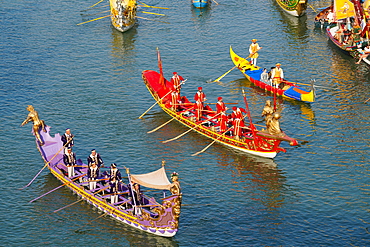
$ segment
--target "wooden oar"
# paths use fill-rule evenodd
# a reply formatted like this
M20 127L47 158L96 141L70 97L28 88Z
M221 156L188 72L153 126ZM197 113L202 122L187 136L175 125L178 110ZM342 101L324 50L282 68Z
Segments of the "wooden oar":
M309 7L315 12L317 13L317 10L314 9L311 4L308 3Z
M160 22L168 24L169 24L171 23L159 20L151 19L138 16L135 17L138 18L148 20Z
M63 207L53 211L53 213L55 213L64 209L78 203L79 202L83 201L85 198L83 198L79 199L79 200L67 205Z
M100 3L104 1L105 0L101 0L91 6L87 8L92 8Z
M62 210L75 204L79 202L84 200L86 198L83 198L79 199L79 200L67 205L63 207L53 211L53 213L55 213ZM97 191L93 193L94 195L102 191L103 190L107 189L108 188L110 187L108 186L107 186L103 188L98 191Z
M291 83L302 85L311 86L320 88L331 89L338 89L336 88L332 88L321 86L314 85L310 84L303 83L293 82L289 82ZM286 81L288 82L290 81Z
M85 10L81 10L80 12L84 12L97 9L104 8L109 6L111 5L105 5L103 6L97 7L93 9L91 8L89 8Z
M218 115L222 113L219 113L217 114L211 118L205 120L195 126L190 128L190 129L183 133L179 135L174 138L164 141L161 142L163 143L167 143L171 141L175 140L183 136L196 128L200 126L205 122L210 120L214 118Z
M162 7L151 6L137 5L140 7L154 8L163 9L168 9L170 8Z
M219 5L217 1L213 0L216 4L217 5Z
M200 151L193 154L190 156L195 156L199 154L204 152L205 151L211 146L218 140L222 137L229 131L233 128L233 126L231 127L224 132L221 137L219 137L212 142Z
M45 164L44 166L35 176L27 185L19 189L23 189L27 187L32 184L32 183L38 176L43 170L44 169L45 169L52 160L61 152L72 139L70 140L60 148L54 156L46 163Z
M93 19L94 20L91 20L77 24L78 25L86 24L87 23L102 19L108 17L112 16L110 15L106 15L108 16L105 16Z
M165 16L165 14L162 14L150 12L142 11L138 11L142 13L149 14L158 15Z
M144 5L144 6L141 7L145 7L156 8L163 9L168 9L170 8L162 7L150 6L142 2L138 1L140 3Z
M75 230L75 232L79 231L81 229L89 224L90 224L94 221L108 214L108 212L105 212L105 213L94 219L85 224L79 228Z
M148 112L156 105L163 99L172 92L172 90L170 91L165 95L157 101L151 106L141 115L140 114L139 119L143 119L141 118Z
M103 11L95 13L89 14L85 14L81 13L81 15L83 15L85 17L99 14L103 13L110 12L110 10L105 10L107 11Z
M235 66L228 71L215 80L213 81L210 82L218 82L229 73L236 68L238 67L236 66ZM254 53L250 54L248 57L244 58L247 59L256 53Z
M152 133L163 127L175 119L176 118L173 118L163 124L152 130L147 132L148 133Z
M237 103L223 103L226 104L239 104ZM207 104L218 104L216 103L204 103Z
M368 99L363 103L367 103L370 99L370 98Z
M223 132L221 137L219 137L212 142L203 149L200 151L196 153L192 154L192 156L195 156L205 151L211 146L218 140L223 136L235 126L232 126L229 128L224 132ZM242 119L243 121L244 119L247 115L244 115Z
M31 203L47 195L60 188L68 184L69 184L78 179L81 177L87 175L85 174L87 173L83 174L77 177L72 180L65 183L59 186L44 194L30 201L29 203Z
M89 181L85 181L81 183L95 182L106 180L110 179L109 178L106 178L102 179L98 179Z
M149 111L157 104L169 94L173 91L172 90L170 91L165 95L157 101L150 107L140 116L139 115L139 119L140 119ZM185 83L186 80L187 82L187 79L185 80L178 85L179 86ZM177 88L176 86L175 90Z

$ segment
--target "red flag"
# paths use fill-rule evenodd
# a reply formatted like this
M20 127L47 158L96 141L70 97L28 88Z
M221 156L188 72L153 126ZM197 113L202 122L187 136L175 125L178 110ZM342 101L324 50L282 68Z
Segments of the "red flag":
M163 72L162 63L159 50L157 46L157 54L158 64L160 76L160 84L164 85L164 79Z

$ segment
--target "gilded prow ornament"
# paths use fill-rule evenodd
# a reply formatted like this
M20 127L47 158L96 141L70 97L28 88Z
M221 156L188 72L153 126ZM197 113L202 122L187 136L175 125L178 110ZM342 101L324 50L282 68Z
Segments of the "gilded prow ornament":
M269 100L267 100L264 107L262 112L261 115L263 117L265 117L265 121L267 121L267 119L271 117L274 112L274 110L272 106L271 105L271 101Z
M28 116L27 117L23 122L21 125L22 126L23 126L29 122L32 121L33 123L33 130L37 139L42 147L43 143L44 144L39 133L39 132L41 128L44 132L48 132L46 130L44 121L39 119L38 113L34 108L32 105L28 105L27 109L29 112Z
M282 116L278 113L274 113L274 114L266 119L266 124L267 130L270 134L275 135L284 135L281 130L279 120L281 117Z
M271 101L269 100L267 100L261 115L263 117L265 117L266 125L266 130L269 134L274 135L279 135L284 136L284 134L281 129L280 126L279 120L281 117L281 115L282 109L279 109L275 110L271 105Z

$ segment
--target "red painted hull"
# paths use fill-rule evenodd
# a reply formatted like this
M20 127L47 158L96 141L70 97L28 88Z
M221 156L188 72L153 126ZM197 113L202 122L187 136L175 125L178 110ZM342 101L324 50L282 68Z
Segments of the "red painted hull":
M297 145L297 141L294 139L287 136L277 136L269 134L265 132L257 131L254 134L248 133L238 140L231 136L229 136L217 131L218 126L218 122L216 118L209 121L214 125L209 127L203 125L188 116L188 113L192 114L191 108L193 104L184 96L181 97L183 103L189 103L184 105L180 111L173 111L170 107L171 96L169 94L174 88L173 84L162 77L157 71L146 70L142 72L143 80L153 97L164 111L181 123L199 133L215 141L240 151L267 158L274 158L278 152L282 151L285 152L285 149L280 147L280 143L283 141L287 141L292 145ZM216 115L215 113L210 112L206 114L209 119ZM209 106L205 106L205 110L212 110Z

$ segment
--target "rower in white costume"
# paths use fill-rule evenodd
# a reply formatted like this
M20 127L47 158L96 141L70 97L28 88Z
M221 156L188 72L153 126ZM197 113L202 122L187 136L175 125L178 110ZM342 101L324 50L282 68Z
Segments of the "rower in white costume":
M67 151L63 156L63 158L64 164L65 164L67 168L68 176L70 178L74 176L74 168L76 165L76 158L75 153L72 152L72 148L68 146Z
M116 163L112 163L111 166L111 168L108 172L110 186L111 200L111 204L117 203L118 201L119 183L120 180L121 182L122 177L120 172L117 167Z
M73 147L74 145L74 136L71 132L69 128L67 128L65 132L61 137L62 143L63 141L63 146L65 146L65 152L66 154L69 147Z
M95 162L98 167L101 168L99 167L104 167L104 163L99 153L97 153L95 149L92 149L90 154L87 159L88 165L89 166L91 166L91 163L94 162Z
M95 190L96 188L97 179L99 175L99 168L96 164L95 162L92 162L88 169L88 175L89 187L90 191Z

